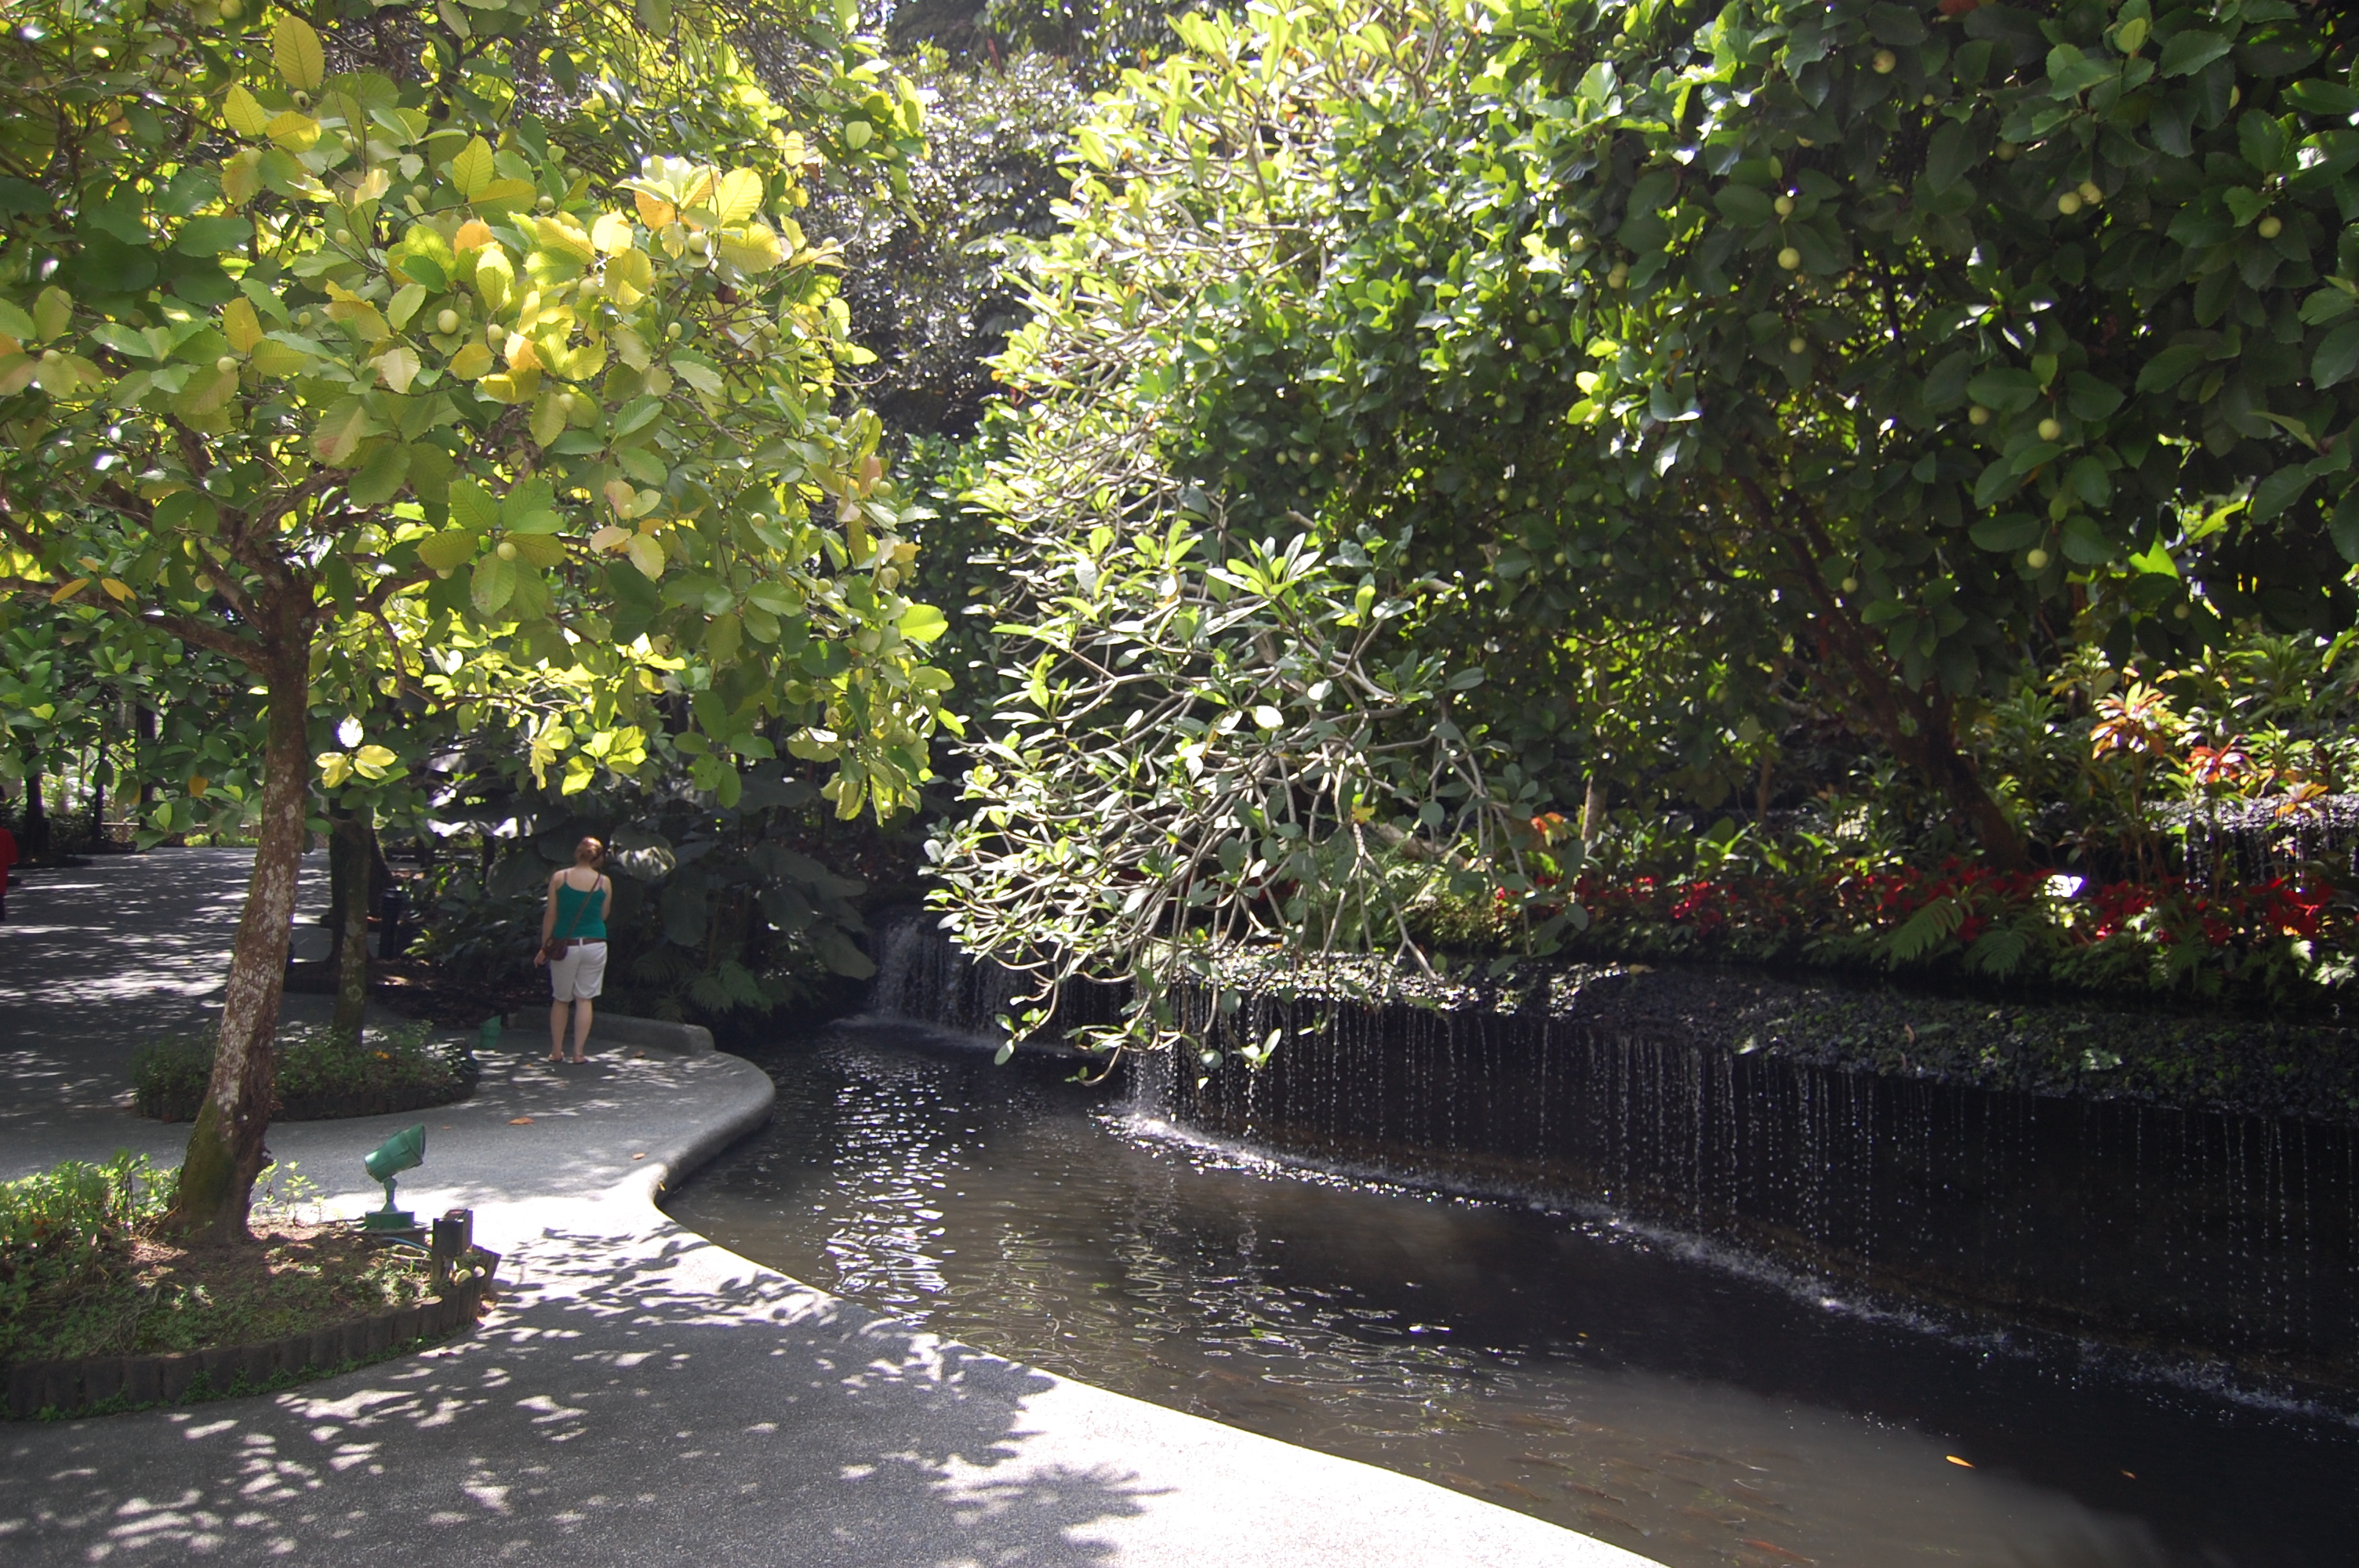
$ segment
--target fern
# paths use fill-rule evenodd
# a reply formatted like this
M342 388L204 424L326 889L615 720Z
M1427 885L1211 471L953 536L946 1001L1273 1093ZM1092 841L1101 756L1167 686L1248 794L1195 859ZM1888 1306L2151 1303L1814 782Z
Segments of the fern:
M1977 940L1965 957L1965 968L1971 972L1984 973L2004 980L2020 966L2030 946L2029 939L2021 929L2009 926L1993 928Z
M1886 939L1884 946L1886 963L1895 966L1914 962L1931 952L1954 935L1965 919L1965 909L1955 897L1945 894L1930 900Z

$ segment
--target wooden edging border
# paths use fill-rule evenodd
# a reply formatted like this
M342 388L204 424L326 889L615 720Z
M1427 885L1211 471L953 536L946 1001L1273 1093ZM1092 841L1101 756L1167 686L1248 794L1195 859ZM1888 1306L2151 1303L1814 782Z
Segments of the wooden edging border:
M162 1355L89 1357L7 1365L5 1418L22 1420L97 1413L242 1392L255 1392L356 1363L378 1359L412 1342L442 1337L473 1325L491 1287L488 1280L477 1276L449 1294L418 1304L259 1344Z

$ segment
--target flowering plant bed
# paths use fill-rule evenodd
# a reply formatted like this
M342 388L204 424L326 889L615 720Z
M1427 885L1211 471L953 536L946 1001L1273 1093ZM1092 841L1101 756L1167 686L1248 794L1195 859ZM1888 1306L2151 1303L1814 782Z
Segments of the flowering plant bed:
M1591 923L1565 945L1582 956L1794 962L1821 967L1975 976L2080 990L2170 993L2208 1000L2246 994L2288 1002L2325 1000L2352 979L2359 937L2351 898L2322 873L2208 892L2181 879L2091 885L2076 875L2001 871L1951 857L1930 867L1847 865L1807 875L1746 874L1683 877L1583 875L1573 889Z

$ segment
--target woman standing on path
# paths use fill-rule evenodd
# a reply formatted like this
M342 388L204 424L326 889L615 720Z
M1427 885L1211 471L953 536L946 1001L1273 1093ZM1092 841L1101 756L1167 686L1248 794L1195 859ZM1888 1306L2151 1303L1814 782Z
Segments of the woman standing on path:
M550 1016L551 1045L548 1061L562 1060L569 1012L572 1019L572 1062L582 1064L592 1021L592 1000L601 994L607 953L605 917L612 902L612 884L601 871L605 847L595 837L583 837L576 846L574 865L551 875L542 929L542 945L535 962L549 967L554 999Z

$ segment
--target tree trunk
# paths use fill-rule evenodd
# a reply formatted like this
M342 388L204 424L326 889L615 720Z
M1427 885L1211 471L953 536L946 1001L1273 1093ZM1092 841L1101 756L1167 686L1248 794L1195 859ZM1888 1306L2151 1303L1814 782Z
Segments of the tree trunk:
M1593 843L1602 832L1605 824L1607 806L1607 784L1600 773L1592 773L1587 781L1580 822L1581 839L1585 847Z
M44 860L50 850L51 834L43 795L43 758L38 748L28 748L25 755L25 804L20 854L27 860Z
M190 1239L227 1244L248 1239L246 1221L254 1181L269 1158L263 1141L274 1103L275 1041L303 849L311 765L308 740L308 649L299 645L276 659L267 674L267 725L260 833L248 894L234 948L212 1077L190 1139L170 1223Z
M366 811L334 813L331 859L334 906L331 924L336 938L337 1000L332 1027L337 1039L357 1048L364 1019L369 975L367 930L374 833Z

